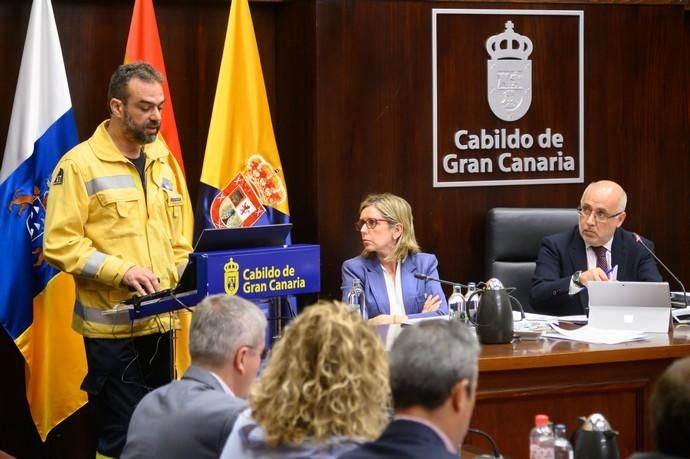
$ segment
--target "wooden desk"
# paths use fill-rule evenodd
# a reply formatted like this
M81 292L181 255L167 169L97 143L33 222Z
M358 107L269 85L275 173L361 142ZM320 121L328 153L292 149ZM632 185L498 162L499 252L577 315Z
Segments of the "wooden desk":
M479 389L471 426L485 431L493 436L502 453L516 459L528 458L528 436L536 414L548 414L554 422L566 424L569 436L580 424L577 417L599 412L603 414L620 434L618 444L623 459L633 452L653 448L647 405L653 384L661 373L673 360L690 354L690 328L684 326L675 329L673 334L651 335L648 341L615 345L591 345L560 340L516 341L507 345L483 345L479 363ZM468 444L479 441L469 438Z

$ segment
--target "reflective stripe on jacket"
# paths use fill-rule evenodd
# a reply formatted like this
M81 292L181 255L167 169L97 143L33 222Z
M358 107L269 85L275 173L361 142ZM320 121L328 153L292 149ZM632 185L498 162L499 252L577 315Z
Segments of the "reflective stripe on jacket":
M143 335L171 328L176 320L166 315L130 322L124 314L106 315L101 313L134 294L120 285L126 271L136 265L148 268L159 278L162 290L177 284L180 269L186 264L191 247L183 232L183 215L191 215L186 185L178 185L175 179L178 166L160 136L155 142L144 146L145 155L146 195L135 166L117 149L107 131L108 120L97 128L92 137L64 155L54 170L47 201L44 240L44 254L47 261L61 270L74 275L77 293L72 326L81 335L96 338L117 338Z

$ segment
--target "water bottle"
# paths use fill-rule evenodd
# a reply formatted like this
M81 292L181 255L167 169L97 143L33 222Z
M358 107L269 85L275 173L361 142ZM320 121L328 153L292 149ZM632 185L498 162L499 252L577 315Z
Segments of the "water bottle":
M530 432L530 451L529 455L530 459L554 459L554 438L553 433L549 425L549 419L547 415L539 414L535 416L535 425Z
M453 285L453 291L447 300L449 312L449 318L453 320L459 320L463 322L467 322L467 318L466 305L465 298L462 293L462 286L455 284L457 285Z
M556 424L555 427L554 450L554 459L573 459L574 455L572 446L567 438L566 433L566 428L564 424Z
M368 320L368 311L366 305L366 301L364 291L362 285L361 280L355 277L353 280L352 286L348 294L348 303L353 311L358 311L363 320Z
M469 281L467 291L465 296L466 304L466 312L469 319L476 322L476 315L479 304L480 299L480 295L474 295L470 301L470 296L477 291L476 283Z

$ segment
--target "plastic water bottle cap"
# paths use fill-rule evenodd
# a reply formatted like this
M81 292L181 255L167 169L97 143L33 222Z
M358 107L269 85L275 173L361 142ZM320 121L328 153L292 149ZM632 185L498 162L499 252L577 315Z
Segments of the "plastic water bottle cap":
M548 424L549 420L549 419L548 415L540 414L539 414L535 416L535 425L540 426L544 426Z

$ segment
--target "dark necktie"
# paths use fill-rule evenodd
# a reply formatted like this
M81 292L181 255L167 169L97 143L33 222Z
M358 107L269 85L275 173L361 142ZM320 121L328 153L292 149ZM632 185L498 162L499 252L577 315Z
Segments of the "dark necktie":
M606 273L607 273L609 268L606 256L607 250L604 246L591 246L596 255L596 266Z

